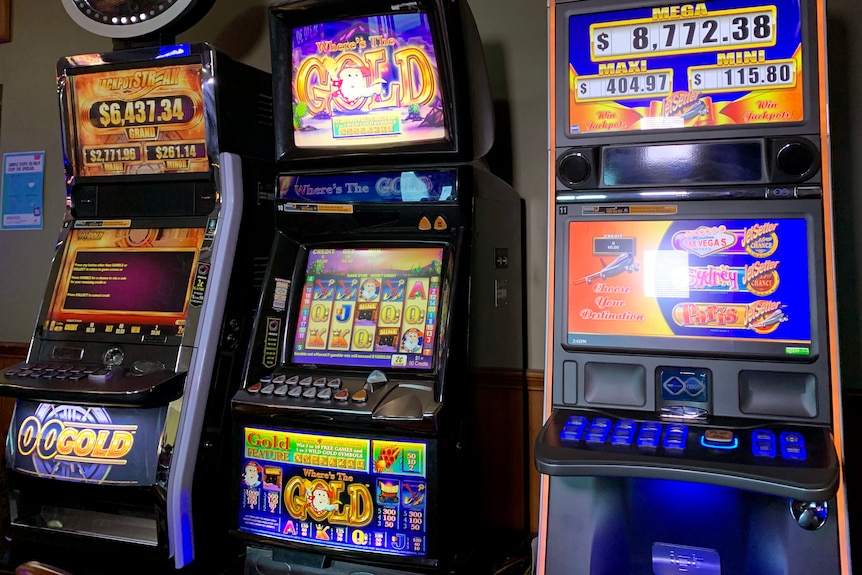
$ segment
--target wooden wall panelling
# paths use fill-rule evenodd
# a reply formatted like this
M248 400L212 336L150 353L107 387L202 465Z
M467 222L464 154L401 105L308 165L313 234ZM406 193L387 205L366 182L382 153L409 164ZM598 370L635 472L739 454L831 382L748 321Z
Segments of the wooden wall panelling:
M25 360L28 348L27 344L19 343L4 343L0 342L0 369L4 369L10 366ZM15 402L14 398L6 397L0 397L0 440L5 441L9 428L14 407ZM5 449L0 451L0 462L5 458Z
M535 441L544 423L543 409L544 399L544 370L528 370L527 377L528 411L529 415L528 424L529 448L528 452L529 472L529 517L530 533L538 533L538 521L540 490L540 475L535 465L534 454L534 447Z
M479 444L477 468L481 473L494 476L483 487L482 512L493 527L536 533L538 528L539 476L534 463L533 444L543 424L544 376L541 370L529 370L524 381L519 371L477 371L474 398L477 440Z

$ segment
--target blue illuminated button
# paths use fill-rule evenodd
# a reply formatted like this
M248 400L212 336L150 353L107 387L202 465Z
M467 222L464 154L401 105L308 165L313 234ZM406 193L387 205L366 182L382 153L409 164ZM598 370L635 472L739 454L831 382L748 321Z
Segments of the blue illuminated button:
M611 437L611 445L616 446L624 446L629 447L633 444L634 434L637 426L635 422L631 420L619 420L615 425Z
M804 439L800 433L796 432L784 432L780 434L780 444L782 457L786 459L805 460L807 456Z
M681 451L685 449L688 432L688 426L681 424L669 424L664 436L663 447L669 451Z
M610 419L606 418L595 418L586 433L585 439L588 444L602 444L606 442L612 428L612 423Z
M772 458L776 457L776 439L774 434L772 431L760 429L757 429L752 432L752 452L755 457L763 457Z
M637 437L636 442L638 448L646 450L654 450L657 448L661 434L662 428L662 424L655 422L644 422L642 425Z
M583 416L571 416L567 421L561 433L561 439L568 441L580 441L586 428L589 420Z

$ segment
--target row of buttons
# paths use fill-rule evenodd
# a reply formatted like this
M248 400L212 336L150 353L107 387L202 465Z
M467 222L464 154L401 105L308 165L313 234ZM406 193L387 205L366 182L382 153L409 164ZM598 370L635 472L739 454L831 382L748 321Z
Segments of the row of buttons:
M585 416L575 415L569 417L560 434L561 440L573 442L585 441L589 445L596 446L608 443L615 447L630 447L634 445L645 451L655 451L660 444L667 452L678 453L685 451L689 430L688 426L680 423L671 423L666 425L656 422L642 422L639 429L637 421L624 419L614 422L608 418L596 418L591 421ZM755 457L774 458L780 453L782 458L792 460L805 460L807 456L804 439L801 433L786 431L780 433L777 440L774 431L758 429L752 432L752 452ZM728 430L706 430L700 439L700 445L710 449L736 449L739 443L733 432Z
M778 446L780 450L781 457L785 459L804 460L807 458L807 454L804 439L800 433L796 432L780 432L778 440ZM777 454L775 433L769 430L756 430L752 432L752 449L755 456L774 458Z
M107 381L112 375L112 369L99 366L76 365L64 364L21 364L3 372L6 377L10 377L79 381L86 378L99 382Z
M636 443L638 448L646 450L656 450L662 437L662 424L655 422L644 422L638 431L637 421L629 420L619 420L614 424L609 418L596 418L590 421L585 416L571 416L566 423L561 433L561 440L578 442L582 439L589 445L601 445L607 443L609 437L611 446L620 446L629 447ZM667 428L662 445L666 449L672 451L681 451L685 449L688 429L686 425L680 424L670 424Z
M249 386L246 390L250 394L272 395L284 397L328 400L333 398L337 401L347 401L350 395L349 390L341 388L342 384L340 377L329 380L324 377L317 378L307 377L301 379L297 376L288 377L283 375L261 377L260 381ZM363 389L354 396L354 401L361 402L367 400L367 393Z
M363 403L367 401L369 394L374 392L377 386L388 381L385 374L376 369L368 377L363 388L357 391L351 395L350 390L342 388L342 379L337 377L330 379L324 377L314 378L310 376L302 378L298 375L288 376L284 374L268 374L261 376L257 382L247 387L246 391L251 394L272 395L283 397L328 400L343 402L350 400L357 403Z

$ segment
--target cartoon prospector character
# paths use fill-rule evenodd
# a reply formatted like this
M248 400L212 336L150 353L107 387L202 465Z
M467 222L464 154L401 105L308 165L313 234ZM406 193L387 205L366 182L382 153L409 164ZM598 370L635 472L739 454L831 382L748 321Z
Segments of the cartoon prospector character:
M371 73L369 68L348 62L336 74L333 68L328 70L331 80L332 91L331 96L339 99L348 105L355 105L360 99L382 94L385 80L379 79L373 81L370 85L366 85L366 78L370 78Z
M261 481L260 479L262 474L262 467L255 462L249 461L245 466L243 470L242 481L246 487L254 488L260 485Z
M419 330L415 328L411 328L406 331L402 337L401 348L403 352L417 353L421 351L422 343L422 339Z
M340 503L336 501L332 503L331 502L335 495L329 490L320 486L315 487L311 482L306 482L306 501L307 505L320 514L325 511L337 511Z
M359 300L368 302L376 300L380 292L380 283L377 279L369 278L364 280L360 287Z
M242 483L244 487L243 492L243 504L245 508L254 509L259 509L261 495L259 487L261 483L261 478L263 469L260 465L253 461L249 461L243 468Z

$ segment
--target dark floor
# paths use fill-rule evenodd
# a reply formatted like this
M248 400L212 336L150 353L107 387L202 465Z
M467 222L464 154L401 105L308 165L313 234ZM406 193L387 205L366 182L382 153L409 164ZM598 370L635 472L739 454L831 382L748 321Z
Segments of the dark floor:
M113 556L82 549L55 549L48 539L41 543L12 544L5 536L0 542L3 554L0 558L0 575L14 575L17 567L28 561L35 561L61 569L73 575L409 575L394 568L353 565L328 558L322 567L309 567L307 563L291 561L291 567L284 568L283 563L269 559L271 551L266 551L267 559L263 561L248 561L253 567L246 567L243 544L239 542L227 545L223 542L198 550L196 562L181 570L176 570L171 563L156 563L120 556ZM440 575L526 575L532 572L532 536L507 531L485 542L483 553L476 553L456 570L436 573ZM302 554L291 554L294 559L303 560ZM41 575L41 573L22 573L18 575Z

